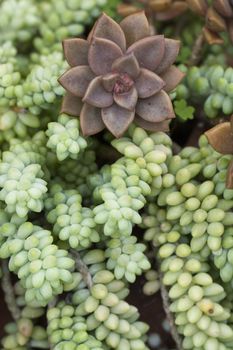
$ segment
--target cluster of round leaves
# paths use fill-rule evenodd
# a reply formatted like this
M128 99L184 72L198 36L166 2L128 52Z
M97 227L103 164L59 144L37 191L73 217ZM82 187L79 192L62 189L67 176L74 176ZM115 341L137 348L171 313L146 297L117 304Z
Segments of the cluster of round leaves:
M14 46L11 41L7 41L3 43L2 43L0 47L0 60L1 64L3 64L9 62L13 63L15 64L17 62L16 57L17 53L17 49Z
M76 189L82 196L84 201L87 201L89 197L92 197L94 189L98 185L103 183L102 178L98 171L98 168L96 162L96 156L93 147L87 148L82 152L81 152L76 160L69 158L67 158L61 162L57 162L54 171L51 172L54 177L54 183L58 182L65 189Z
M171 300L170 310L174 315L174 322L178 332L182 335L182 348L187 349L193 349L197 350L204 349L228 349L232 348L233 333L231 322L232 301L229 292L231 287L232 255L232 228L232 205L233 191L226 188L225 183L230 156L224 156L214 151L207 141L206 137L201 136L199 148L187 147L182 150L179 155L171 157L168 162L168 172L163 178L163 188L156 198L151 198L152 202L149 206L148 216L144 215L143 224L146 228L145 239L152 242L159 250L158 255L161 261L161 269L163 273L163 283L169 289L168 293ZM215 266L214 270L210 263L211 259ZM220 284L221 278L224 284Z
M71 0L66 1L62 0L56 1L52 0L48 2L44 0L37 1L27 0L2 0L1 5L0 27L1 35L0 41L3 42L10 40L17 44L30 45L34 44L36 49L43 54L48 54L55 50L61 52L61 41L68 37L80 36L84 31L86 26L90 24L92 20L98 16L107 3L106 0L89 0L84 2Z
M1 115L0 116L0 128L1 132L0 135L0 142L2 143L5 141L9 143L12 139L16 137L20 139L24 139L28 137L28 135L33 133L40 125L40 120L38 116L34 115L25 109L15 108L10 109L7 107L2 107L0 110Z
M96 18L107 3L107 0L89 0L85 1L67 0L69 1L61 0L52 0L50 1L41 1L39 8L41 15L41 23L39 30L40 35L34 39L34 44L37 50L43 54L51 53L51 51L61 51L62 47L61 43L64 39L72 37L77 37L83 34L86 26L90 24L93 19Z
M1 0L0 5L0 31L2 44L0 48L0 139L3 146L0 168L1 205L0 218L1 223L0 236L1 245L0 254L2 259L9 259L9 269L16 274L21 282L21 293L16 300L21 311L20 326L16 323L6 328L7 337L1 342L4 349L25 350L36 348L46 348L48 344L44 330L31 323L31 318L43 316L45 306L56 296L72 289L76 284L74 269L74 260L67 251L72 247L78 250L84 250L104 237L101 226L96 222L93 210L103 200L100 194L102 190L113 178L121 167L125 173L124 182L133 172L134 158L123 156L115 167L107 166L98 171L94 152L95 146L88 148L85 140L81 137L77 120L63 115L57 120L59 99L64 93L56 78L63 73L66 67L61 51L61 40L69 36L75 36L81 33L105 4L106 0L72 1L55 1ZM75 298L85 290L84 294L97 299L100 307L106 306L105 313L106 320L97 321L102 309L97 312L94 329L88 329L88 340L81 342L81 350L101 348L147 349L145 345L147 326L137 320L139 316L136 308L123 301L129 293L124 282L115 279L113 272L109 274L105 265L100 265L99 270L99 282L94 278L96 266L93 266L93 285L90 290L83 286L76 294ZM135 209L132 214L139 220L138 212L145 203L145 196L150 193L149 186L157 177L151 165L141 164L139 158L138 173L135 178L131 178L120 196L123 207L130 208L132 195ZM132 280L150 266L143 252L145 248L128 237L122 245L122 253L126 252L131 262L125 271L124 279ZM94 310L78 316L86 326L87 320L93 320ZM168 146L168 138L160 134L153 144L158 148L161 142ZM54 193L52 187L53 183L62 183L64 190L57 187ZM91 265L98 260L98 253L90 258ZM21 333L21 327L30 329L26 335ZM142 131L140 145L144 136L149 140L149 135ZM162 147L162 152L169 154L168 147ZM103 296L103 290L107 292L108 303ZM80 192L83 197L85 208L81 204ZM128 225L130 225L131 215L128 210ZM52 230L45 229L52 223ZM142 194L137 203L138 192ZM48 218L44 217L43 208ZM12 41L6 43L6 38ZM38 129L43 131L36 134Z
M169 287L169 296L172 301L170 309L175 315L175 324L179 333L184 337L182 345L184 349L230 349L232 345L232 341L233 331L228 320L230 317L230 309L224 307L224 299L226 295L223 287L219 284L215 283L210 275L207 271L210 267L205 262L201 263L199 254L196 256L187 250L186 254L184 254L184 246L181 244L177 246L177 252L166 258L162 267L164 275L163 283Z
M86 321L84 317L77 316L75 311L75 307L64 302L60 302L56 307L50 309L47 313L48 326L47 330L50 339L50 343L54 345L54 350L58 349L63 350L67 349L82 350L87 350L91 349L96 350L101 350L101 342L96 339L88 334Z
M231 115L233 111L233 104L232 100L233 94L233 69L229 67L225 69L220 65L214 65L210 66L206 65L201 67L192 67L188 69L184 83L179 85L176 90L178 99L187 98L191 99L195 102L198 99L203 99L204 105L204 109L206 116L210 118L214 118L218 116L222 112L227 115Z
M25 43L30 42L37 32L37 29L40 23L40 15L37 6L36 1L26 0L19 0L21 1L13 0L5 0L1 2L0 21L0 27L1 37L0 42L5 42L9 40L16 43L21 45Z
M20 79L21 81L21 76L19 72L16 69L15 65L11 62L7 62L5 63L0 63L0 95L1 101L0 106L3 107L8 107L16 104L16 100L19 87Z
M129 237L117 238L109 240L106 244L107 248L105 254L108 259L107 264L106 263L107 268L114 271L115 278L120 280L124 277L131 283L135 282L137 275L141 275L142 271L150 269L150 264L147 258L144 253L146 249L145 245L141 243L137 243L137 239L134 235Z
M80 135L79 126L79 121L76 119L72 119L63 114L58 117L58 122L50 122L48 125L48 129L46 133L49 138L47 143L47 147L55 151L58 159L61 161L69 157L72 159L77 159L79 152L87 147L87 141Z
M43 203L44 195L47 190L47 184L44 178L44 171L41 169L45 162L46 149L44 146L44 137L43 133L39 133L31 140L22 142L18 140L12 141L12 145L8 151L3 152L2 157L2 161L0 167L0 200L5 202L7 206L6 210L10 213L14 214L16 212L18 216L25 217L29 211L40 212L43 207Z
M47 315L48 321L48 331L51 343L54 345L55 349L83 349L87 350L92 349L115 349L119 350L123 348L127 350L134 349L146 350L145 339L144 335L147 330L148 326L143 323L138 321L138 312L136 308L127 303L124 299L129 293L123 281L118 281L114 279L114 274L105 269L104 256L104 252L97 250L93 250L82 257L83 261L88 264L91 277L91 284L88 289L83 281L79 283L77 291L73 294L72 301L72 305L62 302L55 307L49 310ZM93 264L93 257L97 263Z
M155 133L149 136L146 132L139 128L135 128L132 132L132 139L128 138L124 138L113 141L113 146L120 152L125 155L111 166L111 181L100 188L99 193L104 203L99 205L94 208L95 220L97 224L104 224L104 233L108 236L119 236L119 234L127 236L132 233L133 224L141 224L141 217L138 211L144 207L146 201L145 196L151 195L151 186L156 184L159 189L161 176L166 170L165 162L170 152L170 140L165 134Z
M170 189L170 193L167 193L166 200L167 208L166 217L168 221L172 222L179 219L180 230L186 232L190 232L192 237L190 244L193 252L198 252L207 244L210 249L213 253L220 249L222 241L222 236L224 232L224 225L228 224L231 225L223 209L218 208L218 196L214 192L215 187L213 181L205 181L199 185L189 182L181 186L179 192L175 187Z
M35 62L26 78L20 86L20 93L18 93L17 103L17 107L29 109L33 114L39 114L43 109L47 109L51 108L51 105L54 104L58 97L62 96L64 92L62 87L58 84L57 77L66 69L66 64L63 59L62 52L54 52L46 56L39 56L38 61Z
M169 293L170 297L175 300L171 307L177 318L182 312L183 321L178 330L184 337L184 348L194 347L202 341L209 346L230 343L230 328L224 323L229 317L229 307L224 307L225 293L221 286L213 283L212 277L207 273L209 268L206 258L214 251L214 263L225 283L224 277L231 261L231 254L226 251L227 260L219 262L215 257L220 255L222 247L222 236L226 236L222 229L222 225L226 226L231 225L232 217L227 212L232 206L232 190L225 190L225 178L230 157L219 155L208 146L205 139L201 139L201 149L186 148L177 156L171 156L170 141L164 133L149 134L138 128L132 128L130 136L113 142L117 150L125 155L107 170L107 181L97 188L97 201L103 201L103 190L118 189L127 190L128 197L119 198L116 202L131 207L126 199L132 200L136 198L135 192L138 187L137 200L142 195L144 207L147 196L158 195L157 206L163 209L157 212L161 215L165 212L165 221L158 216L158 222L167 235L160 235L158 242L163 245L160 250L160 256L166 262L162 264L165 284L172 287ZM10 225L5 229L9 238L2 246L1 253L3 258L10 257L10 269L18 274L26 289L26 303L45 305L55 295L75 285L72 273L74 261L67 256L67 252L52 244L52 236L50 232L26 222L17 229L17 225ZM133 328L133 338L122 339L122 331L118 329L121 318L117 308L108 311L103 303L108 293L119 293L120 298L125 298L127 294L121 281L115 279L114 274L105 270L103 264L99 272L101 277L96 283L98 287L92 286L89 291L86 287L82 300L80 290L74 295L77 305L77 317L84 317L87 324L91 323L90 329L98 341L106 341L107 346L114 348L124 345L130 349L146 347L137 338L142 326L137 324L139 328ZM58 185L51 189L52 196L46 202L46 210L48 210L48 219L54 226L53 231L63 240L69 240L69 244L75 248L86 247L86 240L96 228L95 206L93 210L81 207L81 197L75 190L65 191ZM144 245L137 245L134 237L127 237L132 231L125 232L126 237L119 243L119 225L118 230L110 234L113 239L107 243L106 254L102 251L82 259L95 263L99 255L108 257L107 267L113 269L117 278L121 279L123 276L131 282L144 270L149 269L150 265L143 255ZM43 165L46 153L44 149L44 140L37 135L34 140L36 158L32 151L32 142L23 142L16 141L12 143L12 156L8 151L7 166L19 159L21 154L26 154L21 158ZM212 311L205 305L216 308L217 316L212 321L216 322L219 330L218 337L214 337L212 329L208 330L187 326L197 312L201 317ZM199 300L189 302L189 293L183 304L178 300L194 286L204 288L203 279L209 281L208 287L212 290L214 284L217 295L216 299L205 289ZM169 270L166 264L175 257L179 260L177 273ZM183 312L191 311L195 305L194 316L184 316ZM116 292L108 288L114 279ZM224 249L231 249L230 243L225 243ZM62 331L58 342L64 342ZM206 226L203 233L198 226ZM105 277L110 278L109 282L103 283ZM131 229L134 223L128 218ZM115 181L121 185L114 187ZM72 224L78 225L72 230ZM100 227L106 222L99 222ZM227 334L225 341L222 334ZM203 237L197 236L201 231ZM198 260L199 268L195 270ZM159 231L155 228L155 236ZM100 313L96 311L101 306ZM201 337L195 336L201 332ZM228 237L232 233L228 230ZM115 250L112 256L111 249ZM221 297L218 295L221 288Z
M50 231L44 229L29 222L21 224L18 228L15 224L9 224L7 227L9 237L1 246L0 251L0 255L2 259L10 258L9 265L9 269L18 275L26 289L25 298L28 304L45 306L54 296L63 292L65 284L71 284L73 281L72 271L74 267L74 260L69 257L67 251L58 248L53 242L53 237Z
M95 350L109 348L131 350L147 349L145 343L147 326L138 321L138 311L123 300L129 292L121 278L133 282L137 276L151 267L144 254L145 246L137 242L135 236L130 236L134 226L142 221L139 211L144 207L148 198L153 199L159 195L157 204L152 203L150 207L152 217L145 217L143 223L151 227L146 231L145 238L161 246L160 253L165 284L172 287L168 294L174 302L170 309L175 313L178 330L184 337L184 348L198 350L203 348L223 350L232 348L232 332L228 326L232 303L231 297L225 293L231 285L232 269L232 217L229 212L232 207L232 192L225 190L225 178L229 157L220 157L204 143L199 150L187 149L178 157L171 157L171 140L163 133L148 134L139 128L129 130L127 137L113 142L113 146L124 156L117 162L98 171L93 149L86 149L86 142L80 135L78 121L63 115L57 120L57 102L64 92L56 80L66 68L61 52L61 39L82 34L86 26L107 1L103 0L78 1L74 0L29 1L1 0L0 5L0 31L3 44L0 48L0 119L1 141L10 143L12 136L29 140L24 142L13 141L11 147L5 146L0 167L0 198L3 204L0 214L1 257L10 259L9 267L23 282L25 297L21 299L23 310L22 327L29 326L30 332L25 336L20 333L21 323L8 327L7 332L11 336L4 339L3 347L7 349L28 349L37 347L37 341L46 341L45 333L31 325L29 318L31 313L41 315L41 308L33 308L39 305L45 306L56 295L74 288L79 280L78 290L73 296L72 305L59 304L48 312L48 332L55 349ZM188 89L181 85L177 90L177 95L191 91L195 88L197 99L201 95L209 96L208 88L212 92L205 104L206 114L212 118L221 109L228 115L231 111L231 69L224 70L214 67L189 71L187 79ZM95 251L81 257L89 266L92 282L88 289L79 273L73 275L74 261L67 252L70 247L80 250L86 249L102 238L105 251ZM30 217L31 222L23 223L30 212L41 212L45 205L48 222L53 225L53 232L32 224L37 222L37 217ZM211 256L217 272L224 283L224 288L213 282L212 269L206 262ZM158 289L157 276L150 270L147 275L150 286L148 293ZM47 130L48 140L41 134L31 138L37 128ZM38 53L27 57L33 42ZM64 246L66 250L61 249L52 242L55 234L59 246ZM91 208L82 206L80 192L87 207L91 203ZM98 265L94 264L107 258L107 263ZM12 40L15 46L5 42L6 38ZM45 202L48 185L49 193Z
M94 219L94 215L91 209L82 206L81 202L82 198L76 190L68 190L64 191L60 185L56 184L51 188L49 196L45 203L45 206L48 212L47 217L48 221L53 224L53 232L63 241L68 241L71 247L80 249L87 248L93 243L97 243L100 239L100 237Z
M10 323L6 325L5 330L7 335L3 338L2 342L2 346L3 350L27 350L35 347L44 348L48 348L47 333L43 327L39 326L34 326L31 320L26 318L21 318L15 323Z

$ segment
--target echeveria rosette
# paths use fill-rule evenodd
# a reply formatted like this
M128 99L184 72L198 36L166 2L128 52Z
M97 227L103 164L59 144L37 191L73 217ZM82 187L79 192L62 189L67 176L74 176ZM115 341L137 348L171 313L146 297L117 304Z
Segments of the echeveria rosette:
M121 137L133 121L143 128L154 131L167 131L169 122L175 116L170 98L167 93L175 88L183 77L183 73L173 65L178 54L180 45L179 40L165 39L163 35L150 36L149 24L143 11L126 17L119 25L104 13L99 19L94 26L87 40L77 38L64 40L64 50L65 56L71 68L60 77L59 82L68 91L62 103L62 112L75 116L80 116L81 129L84 135L93 135L101 131L106 127L115 137Z

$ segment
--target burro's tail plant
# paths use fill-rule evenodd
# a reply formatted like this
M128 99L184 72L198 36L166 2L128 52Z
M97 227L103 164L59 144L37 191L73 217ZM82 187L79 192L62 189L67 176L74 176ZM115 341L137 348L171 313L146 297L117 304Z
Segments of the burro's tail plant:
M163 188L155 201L154 197L143 220L146 228L145 238L158 248L158 255L161 263L162 280L167 289L170 302L169 310L173 313L176 331L181 335L181 349L232 349L233 333L231 318L232 260L232 245L231 241L233 217L232 212L232 204L233 192L231 188L227 188L226 184L227 176L231 155L223 155L217 152L209 145L206 136L201 136L198 148L190 147L185 148L177 155L171 157L168 166L168 173L164 177ZM154 220L153 230L150 223L152 222L151 213L157 210L158 218Z
M94 350L105 349L146 350L148 325L140 320L140 315L136 307L127 300L130 283L134 283L137 277L147 272L148 281L144 289L149 294L158 290L157 275L148 256L148 247L138 235L136 228L143 223L143 213L150 198L156 198L163 186L163 178L168 172L168 161L172 157L171 140L164 132L169 130L169 123L175 116L169 94L185 75L173 65L179 52L180 41L166 38L162 35L151 35L147 18L143 12L128 16L119 24L105 14L101 15L86 40L82 38L67 38L63 43L65 62L57 48L56 36L65 34L57 29L58 21L57 14L63 7L59 1L50 22L54 29L54 36L45 25L41 29L42 37L35 39L37 52L32 52L32 64L26 72L17 61L17 53L11 44L6 44L7 54L11 59L7 64L3 54L2 81L4 97L2 124L4 131L0 170L0 257L3 263L2 272L3 288L6 294L5 298L14 321L6 326L6 335L2 341L2 349L19 349ZM59 98L66 90L59 116ZM64 12L64 23L68 21L70 12ZM9 93L6 89L11 81L13 86ZM68 34L78 28L69 26ZM18 129L17 113L22 121ZM30 114L36 123L28 122ZM71 1L68 6L75 9L75 4ZM47 48L51 40L51 51ZM10 65L10 71L5 68Z
M233 117L218 125L200 137L198 146L180 148L166 133L176 130L175 112L180 109L182 115L187 113L186 99L201 105L200 112L208 117L220 117L219 110L228 116L233 112L232 95L232 68L220 67L176 67L175 63L180 49L180 42L152 30L151 11L155 13L152 20L174 20L178 23L180 15L190 17L190 8L207 19L203 32L206 38L209 31L216 38L215 28L223 23L231 36L232 1L140 1L120 7L124 18L118 23L103 12L86 37L75 37L87 32L92 20L106 4L106 0L12 1L0 0L0 18L5 19L0 25L0 78L0 257L2 265L0 276L6 304L12 316L12 323L4 322L4 335L1 341L1 350L135 350L164 349L158 334L150 333L142 305L137 304L131 294L150 296L148 304L156 308L162 303L169 323L168 327L178 350L233 350L232 290L233 286L233 167L232 163L233 143ZM113 12L117 1L111 0L108 9ZM9 10L13 3L17 7L15 17ZM154 303L160 290L162 299ZM147 14L137 9L146 6ZM161 318L152 321L165 324ZM176 101L174 112L172 99Z

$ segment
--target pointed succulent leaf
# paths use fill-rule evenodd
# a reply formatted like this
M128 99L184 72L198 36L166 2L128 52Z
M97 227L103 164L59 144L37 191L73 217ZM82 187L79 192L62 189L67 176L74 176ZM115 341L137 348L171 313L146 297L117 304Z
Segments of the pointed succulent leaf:
M220 45L224 43L224 41L219 35L219 34L212 31L205 26L202 30L204 37L207 43L211 45L215 44Z
M103 77L102 78L102 82L103 86L106 91L111 92L113 91L114 87L119 76L119 74L117 73L110 73L108 74Z
M118 23L117 23L111 18L104 13L103 13L97 21L92 33L92 38L96 37L105 39L109 40L113 42L119 46L123 52L126 50L126 41L124 33L122 29Z
M162 90L158 93L146 99L139 99L136 108L136 113L143 119L150 122L160 122L165 120L168 119L174 118L174 113L172 104L170 98L167 94L167 93Z
M88 66L78 66L70 69L62 75L59 79L60 84L69 92L76 96L81 97L83 97L90 82L94 77L93 73Z
M205 16L208 8L208 4L206 0L187 0L187 3L189 7L192 11L196 13L200 16Z
M141 118L137 115L136 114L135 121L137 125L138 125L142 128L147 130L156 132L159 131L168 132L169 130L169 128L170 120L167 120L160 122L157 123L149 122Z
M172 39L169 39L165 38L165 48L163 57L160 64L156 69L155 72L158 74L160 74L164 72L175 62L176 58L178 55L180 47L180 41Z
M165 84L164 90L167 92L169 92L173 90L181 81L184 78L185 74L179 70L179 69L174 66L172 66L162 74L161 75L162 80L166 83Z
M129 91L121 94L118 94L114 93L114 99L117 104L122 107L126 109L131 111L135 110L135 108L138 98L138 94L136 89L134 88L136 87L132 87Z
M222 154L233 154L233 136L230 122L224 122L226 123L221 123L212 128L205 133L211 146L218 152Z
M183 13L188 9L187 3L183 1L176 1L170 5L166 11L164 11L156 13L156 19L160 20L161 21L167 21L179 16Z
M122 136L134 119L135 111L131 111L127 110L126 109L119 106L115 103L110 107L102 109L102 118L104 123L107 128L114 136L118 138L118 137Z
M127 44L127 48L128 47L134 43L150 35L150 33L149 24L144 12L141 12L143 11L130 15L121 21L120 25L123 30L125 34Z
M70 93L66 93L66 94L64 97L62 102L61 113L65 113L72 116L79 116L82 108L83 107L83 103L81 98L74 95Z
M97 77L91 81L88 87L84 96L83 101L93 106L101 108L108 107L112 105L113 101L113 97L111 92L107 92L104 88L103 84L102 83L102 77Z
M162 12L168 9L171 4L172 4L172 0L151 0L149 3L150 8L154 11L158 12Z
M140 9L136 6L130 4L126 4L120 3L117 7L117 12L120 16L125 17L132 15L136 13L141 12L141 9Z
M93 38L92 42L91 42L89 51L88 56L88 60L91 70L97 75L104 75L111 72L111 68L114 61L118 58L122 56L122 52L120 48L114 43L109 40L100 38Z
M86 40L78 38L73 38L71 39L67 39L63 41L63 49L65 57L69 65L73 67L75 66L84 65L88 65L88 54L89 44Z
M220 16L214 8L210 7L211 8L208 8L206 16L206 24L207 28L215 32L222 31L226 31L226 29L227 29L225 20Z
M137 78L140 72L140 68L137 60L134 54L132 53L130 53L119 58L114 62L112 66L112 70L113 72L126 73L129 75L133 78Z
M224 17L230 18L233 17L233 8L230 3L230 1L226 0L214 0L213 2L213 6L217 12L223 16Z
M135 84L136 88L138 92L138 96L141 98L147 98L155 94L161 90L164 86L165 84L163 80L156 74L146 69L141 69L141 72L138 78L136 79Z
M157 36L153 36L142 39L133 44L128 48L127 52L129 53L133 52L140 66L140 67L148 69L154 71L159 65L164 55L165 47L165 40L163 35L155 35Z
M101 113L101 109L91 106L85 103L83 106L80 116L80 123L83 135L88 136L96 134L103 130L105 126L102 120Z

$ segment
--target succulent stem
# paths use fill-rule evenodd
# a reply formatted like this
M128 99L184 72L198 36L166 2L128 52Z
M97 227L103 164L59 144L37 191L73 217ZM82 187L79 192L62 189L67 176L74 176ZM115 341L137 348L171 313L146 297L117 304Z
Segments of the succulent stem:
M15 321L19 320L21 316L21 312L19 308L18 307L15 296L14 289L13 285L12 285L10 273L8 268L8 264L7 261L3 260L2 263L2 271L3 275L2 280L2 289L4 293L5 297L5 301L13 319Z
M169 307L170 303L169 302L169 298L167 290L164 284L163 283L163 276L160 270L159 274L160 284L160 288L163 305L165 313L166 313L167 319L171 328L171 330L170 328L171 334L176 344L176 346L177 350L183 350L182 343L181 339L177 331L172 314Z
M200 61L202 56L204 41L204 36L202 32L201 32L197 38L194 44L192 51L191 57L189 63L190 66L194 66L198 64Z
M77 270L80 272L89 290L93 285L93 283L91 275L87 266L82 260L80 255L77 251L73 250L72 249L72 254L75 260Z

